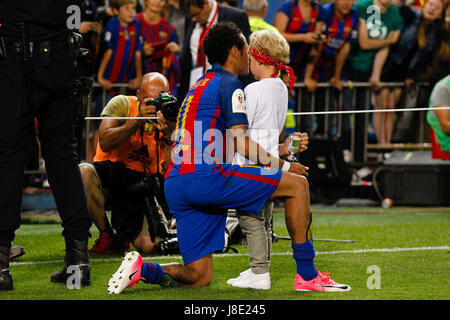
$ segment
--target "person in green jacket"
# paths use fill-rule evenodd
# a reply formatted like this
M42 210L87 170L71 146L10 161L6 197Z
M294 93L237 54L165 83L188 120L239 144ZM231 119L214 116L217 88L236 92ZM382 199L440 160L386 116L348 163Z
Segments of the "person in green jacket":
M252 33L256 31L263 30L271 30L279 32L277 28L263 20L265 16L267 10L268 4L267 0L244 0L243 5L243 10L247 13L249 20L250 29Z
M431 128L432 154L432 158L446 160L450 160L450 109L444 109L440 110L429 110L427 114L427 121ZM445 107L450 107L450 75L448 75L439 81L434 87L430 97L429 106L434 108Z

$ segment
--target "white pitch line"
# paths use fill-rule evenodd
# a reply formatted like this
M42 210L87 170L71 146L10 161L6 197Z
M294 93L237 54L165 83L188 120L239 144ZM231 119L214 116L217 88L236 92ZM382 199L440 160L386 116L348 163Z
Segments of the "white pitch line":
M398 247L394 248L386 248L362 249L348 250L316 252L316 255L350 254L369 253L387 253L396 252L419 251L446 250L450 250L450 246L439 246L435 247L424 247L402 248ZM12 262L9 264L13 266L26 265L49 264L63 263L65 260L51 260L47 261L38 261L16 262ZM169 255L167 256L161 256L143 257L145 261L152 260L181 259L183 258L179 255ZM214 258L231 257L235 257L248 256L248 254L230 253L226 253L222 254L214 254ZM124 258L119 257L118 258L98 259L90 259L91 262L107 262L120 261ZM292 255L292 252L278 252L280 253L273 252L272 255L277 256Z

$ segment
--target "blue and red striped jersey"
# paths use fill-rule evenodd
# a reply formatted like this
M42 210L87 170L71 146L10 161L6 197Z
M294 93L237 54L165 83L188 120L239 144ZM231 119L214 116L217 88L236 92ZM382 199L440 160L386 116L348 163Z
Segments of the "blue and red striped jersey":
M135 53L142 50L142 41L136 19L126 27L121 25L117 17L113 17L108 22L105 29L104 40L108 49L112 49L113 53L105 71L104 78L107 79L113 83L126 83L136 77L135 62Z
M279 10L285 14L289 18L287 27L285 32L294 34L297 33L301 34L315 31L316 21L322 21L322 5L315 1L311 1L311 9L309 22L303 19L301 10L296 0L286 0L281 6ZM302 61L307 61L307 56L310 50L310 45L303 42L290 43L291 52L290 53L290 59L291 63L298 63Z
M179 81L180 73L180 65L179 53L175 54L169 51L164 50L166 45L171 42L179 43L178 35L174 27L166 18L162 17L158 23L154 24L148 23L145 19L143 13L139 13L136 18L142 37L144 45L152 45L155 49L154 53L151 56L143 57L143 73L154 72L158 72L163 74L169 80L170 90L173 95L177 96L177 85Z
M323 48L328 54L334 54L339 51L345 42L356 43L358 38L357 34L358 22L358 13L356 9L352 8L349 13L345 16L343 20L339 19L336 12L334 3L329 3L323 6L323 14L325 25L323 31L327 38Z
M342 21L337 15L334 3L328 3L322 7L322 14L325 24L322 32L327 38L322 47L321 54L315 66L313 74L313 78L319 81L328 81L332 76L334 72L335 61L339 51L346 42L352 43L356 43L358 38L358 13L356 9L352 8Z
M203 170L216 162L224 161L226 145L226 129L238 124L248 125L245 109L244 94L241 83L236 76L217 65L213 65L211 69L192 86L182 104L179 113L174 134L174 140L172 155L172 162L166 174L166 178Z
M146 22L142 13L137 15L136 20L137 20L144 44L149 44L155 46L155 51L164 51L165 45L171 42L179 43L178 38L175 28L169 21L163 17L161 19L158 23L154 24L150 24ZM161 64L161 60L165 53L163 52L155 52L152 56L147 59L144 59L144 63L143 65L145 73L153 71L161 72L162 68Z

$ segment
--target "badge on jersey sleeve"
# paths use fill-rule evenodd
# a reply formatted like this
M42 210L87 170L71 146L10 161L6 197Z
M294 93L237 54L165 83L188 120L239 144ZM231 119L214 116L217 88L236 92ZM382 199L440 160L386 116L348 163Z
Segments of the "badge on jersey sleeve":
M105 42L109 42L111 39L112 35L110 31L106 31L108 32L105 32L104 39Z
M232 109L233 113L246 113L244 95L244 93L242 89L237 89L233 92L232 97Z

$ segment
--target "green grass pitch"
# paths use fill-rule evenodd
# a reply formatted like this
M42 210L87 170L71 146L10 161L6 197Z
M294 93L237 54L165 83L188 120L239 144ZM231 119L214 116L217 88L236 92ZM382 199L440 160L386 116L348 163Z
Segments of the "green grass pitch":
M64 246L60 224L23 224L16 234L15 244L25 246L28 253L12 262L11 267L15 289L10 292L0 292L0 300L123 300L325 300L448 300L450 296L450 280L448 273L450 266L450 208L423 208L395 207L388 210L374 207L360 208L313 207L313 234L316 239L336 239L357 240L353 243L315 241L316 256L315 261L316 267L323 272L329 272L336 281L350 285L353 289L347 293L303 293L294 291L295 266L290 247L290 241L280 240L273 244L271 267L272 289L265 291L236 288L227 285L226 281L248 268L247 246L233 245L240 253L214 254L214 277L212 285L205 288L167 288L139 283L136 290L128 288L120 295L108 295L107 290L107 281L120 265L122 257L118 256L91 257L91 286L80 290L70 290L64 285L49 282L50 274L63 266ZM274 230L277 235L287 236L282 209L276 209L274 216ZM158 257L143 257L161 263L182 262L180 256ZM99 233L93 226L93 236L90 241L91 247Z

